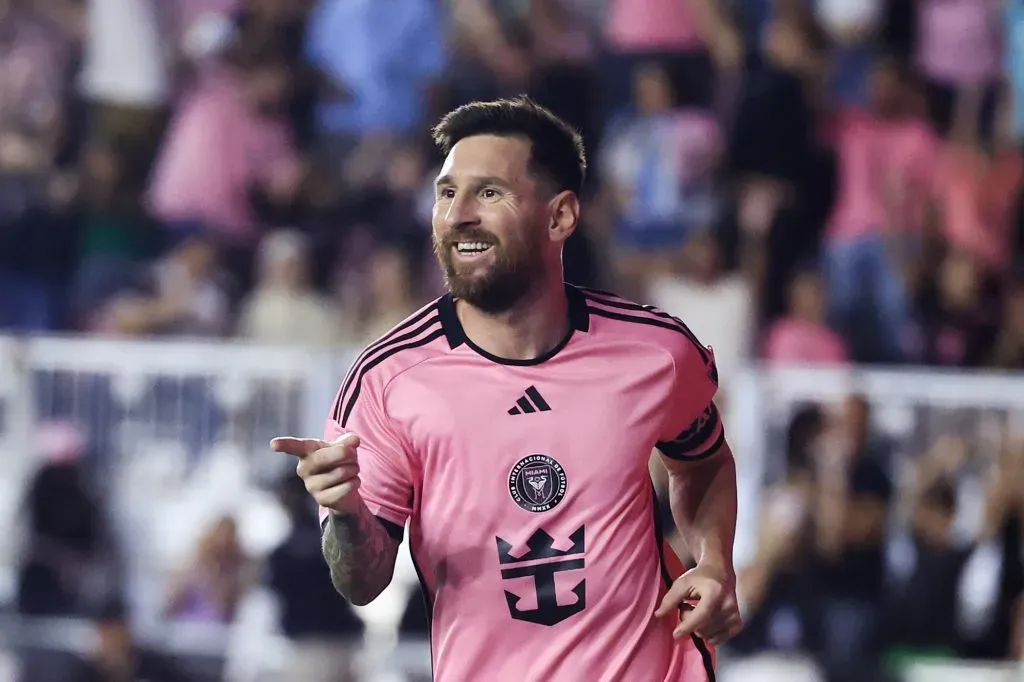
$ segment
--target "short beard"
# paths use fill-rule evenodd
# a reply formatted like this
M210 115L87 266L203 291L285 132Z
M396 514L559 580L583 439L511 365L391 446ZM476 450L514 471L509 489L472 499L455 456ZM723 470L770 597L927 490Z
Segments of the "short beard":
M434 250L445 276L446 285L453 296L464 301L483 312L492 315L508 312L525 299L540 278L540 263L530 264L510 258L501 252L496 252L497 257L494 264L488 272L481 277L464 277L457 272L451 256L450 244L434 242ZM500 245L496 244L491 248L500 249Z

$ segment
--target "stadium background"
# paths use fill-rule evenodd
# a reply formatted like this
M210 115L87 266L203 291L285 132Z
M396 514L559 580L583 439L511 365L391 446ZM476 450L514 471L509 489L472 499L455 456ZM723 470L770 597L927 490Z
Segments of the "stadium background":
M316 434L337 384L360 346L440 291L429 248L430 180L437 163L425 132L440 113L465 101L527 92L582 129L591 160L584 224L566 252L568 279L651 301L685 320L717 353L742 494L737 557L748 630L723 653L719 680L1009 680L1024 674L1024 323L1021 137L1024 123L1024 2L1009 0L0 0L0 681L112 679L125 651L138 650L149 680L416 680L429 678L424 622L409 561L379 603L354 613L333 595L319 556L316 517L290 479L291 466L265 447L274 434Z

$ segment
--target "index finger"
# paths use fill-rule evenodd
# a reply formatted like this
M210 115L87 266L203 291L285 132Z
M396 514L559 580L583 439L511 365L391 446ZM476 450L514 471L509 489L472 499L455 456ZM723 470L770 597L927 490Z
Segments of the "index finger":
M331 444L319 439L288 437L280 437L272 439L270 443L271 450L300 458L304 458L325 447L327 447Z

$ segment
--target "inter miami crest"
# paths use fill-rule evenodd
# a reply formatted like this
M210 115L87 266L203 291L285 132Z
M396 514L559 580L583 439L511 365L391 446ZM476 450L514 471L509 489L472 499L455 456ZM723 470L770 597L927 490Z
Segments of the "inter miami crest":
M521 459L512 469L509 478L509 491L514 501L524 510L536 513L549 511L560 503L566 493L567 477L561 465L551 457L541 454L534 454Z

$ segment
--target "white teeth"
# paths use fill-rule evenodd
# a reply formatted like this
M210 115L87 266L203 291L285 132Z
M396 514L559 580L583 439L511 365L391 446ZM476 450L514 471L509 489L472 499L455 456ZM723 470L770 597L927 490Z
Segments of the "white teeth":
M475 253L487 250L492 245L481 242L458 242L456 245L457 250L461 253Z

